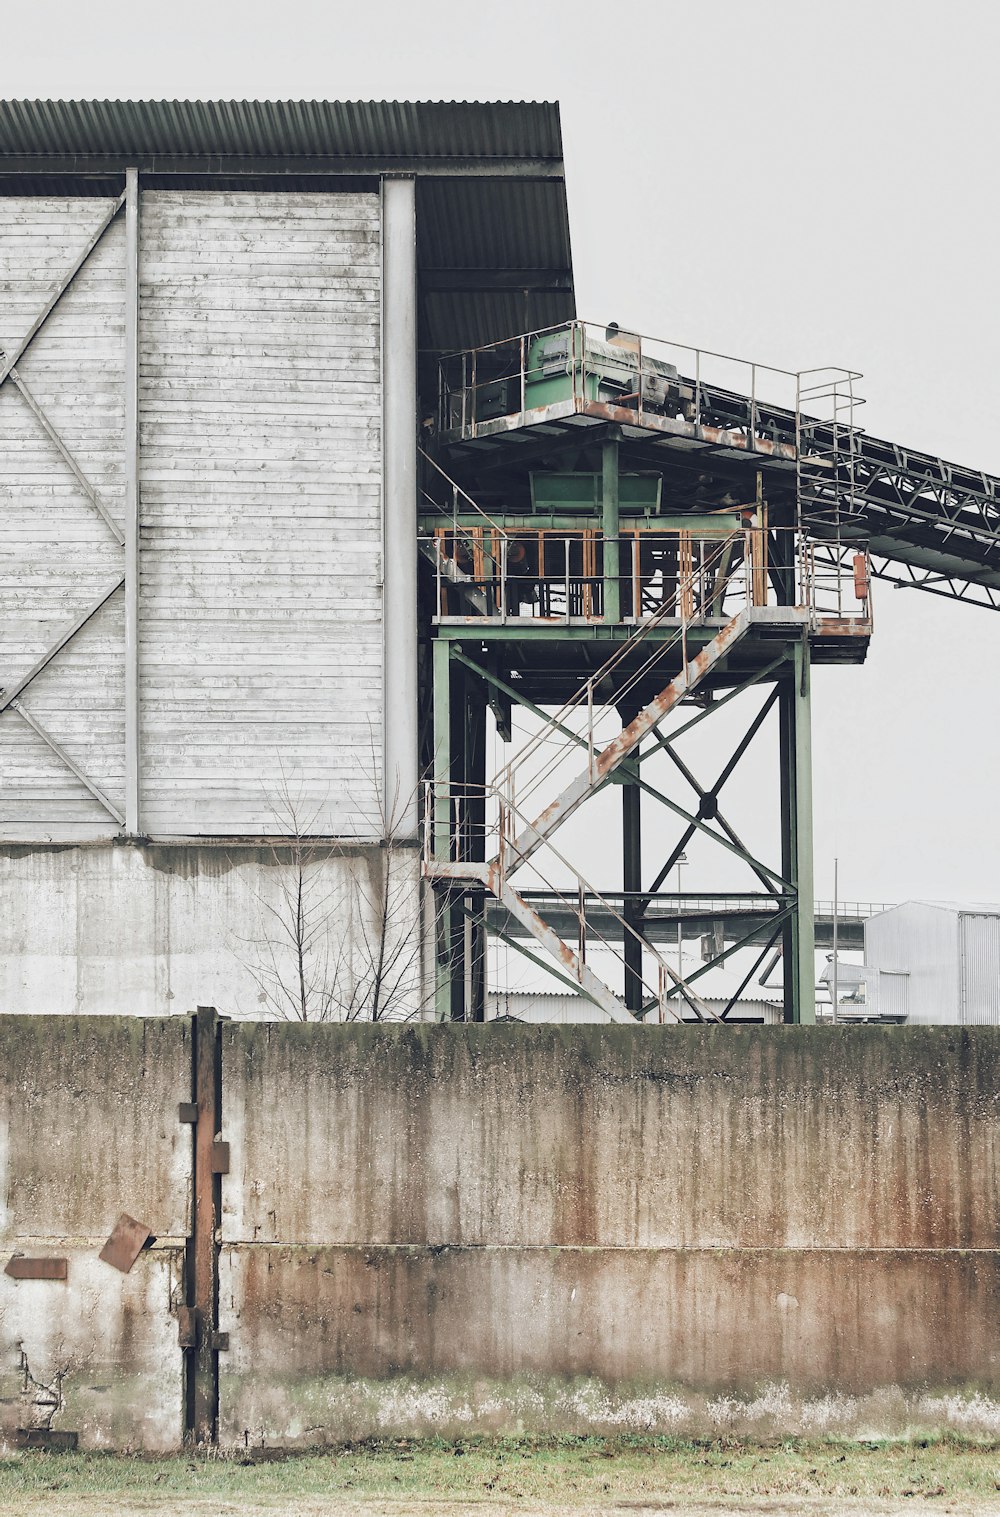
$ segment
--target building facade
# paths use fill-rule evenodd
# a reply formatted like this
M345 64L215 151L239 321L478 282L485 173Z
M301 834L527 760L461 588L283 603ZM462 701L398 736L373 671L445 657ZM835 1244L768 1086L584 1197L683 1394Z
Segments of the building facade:
M511 300L532 320L548 316L546 280L556 286L554 314L572 314L558 110L552 107L127 104L8 102L0 119L0 482L3 585L0 597L0 1010L164 1013L210 1002L233 1014L353 1015L363 1001L411 1015L423 1005L418 812L417 350L501 336ZM517 233L533 205L550 224L558 273L533 272ZM484 259L467 228L509 221L507 247Z

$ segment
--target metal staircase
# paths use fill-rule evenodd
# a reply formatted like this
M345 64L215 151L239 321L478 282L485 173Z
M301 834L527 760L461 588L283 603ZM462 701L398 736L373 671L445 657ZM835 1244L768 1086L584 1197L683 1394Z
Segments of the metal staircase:
M589 798L606 785L619 770L630 768L643 740L726 659L751 626L752 609L747 606L723 625L693 657L688 657L687 638L691 625L683 621L666 640L655 642L637 669L629 658L664 618L656 615L637 630L581 688L569 703L504 766L485 792L495 811L495 853L484 861L462 857L468 840L465 804L469 797L452 795L447 782L429 785L425 809L427 836L424 867L425 877L447 888L461 888L463 882L480 886L500 903L532 935L568 979L615 1021L634 1023L634 1014L586 961L587 939L585 911L579 911L579 944L574 950L511 883L511 876L546 846L575 876L579 898L598 896L595 890L552 845L553 835ZM614 681L616 704L658 663L679 657L681 668L610 742L599 743L595 718L595 691ZM635 936L656 967L656 984L644 982L648 1007L658 1007L661 1021L666 1014L680 1018L676 998L665 995L673 985L699 1020L719 1020L697 993L689 987L654 945L607 902L601 902L625 933ZM527 809L532 796L578 747L586 747L587 763L533 816ZM555 752L546 754L541 774L528 772L545 741L555 738ZM585 714L584 732L575 732L568 724L574 712ZM599 945L624 963L620 950L602 939ZM611 705L605 694L601 707Z

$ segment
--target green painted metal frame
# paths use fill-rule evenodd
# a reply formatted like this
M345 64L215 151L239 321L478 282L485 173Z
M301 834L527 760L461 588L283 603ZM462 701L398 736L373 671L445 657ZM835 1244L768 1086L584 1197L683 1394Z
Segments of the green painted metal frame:
M761 681L774 677L776 688L750 722L710 793L714 795L732 772L774 704L778 701L782 856L781 873L752 856L741 842L712 829L644 779L639 771L642 754L622 765L624 844L623 870L627 879L635 875L641 843L641 817L636 815L639 794L648 793L686 823L685 842L699 830L743 860L783 905L775 915L775 936L781 931L785 992L784 1020L793 1023L815 1022L815 945L813 899L810 672L808 639L803 636L760 670L755 671L665 738L655 731L654 740L678 762L672 748L679 736ZM485 708L491 688L546 721L551 720L542 708L500 675L469 657L456 637L440 634L433 639L434 779L433 853L436 858L449 857L451 821L448 788L453 776L453 733L455 716L451 677L456 664L483 686ZM444 1021L462 1014L455 979L456 919L468 914L458 891L439 891L437 916L436 1003L438 1017ZM747 945L750 937L731 944L686 978L694 981ZM682 760L679 765L700 797L706 794ZM629 1001L637 1000L637 976L633 974ZM565 736L582 745L583 739L562 726Z

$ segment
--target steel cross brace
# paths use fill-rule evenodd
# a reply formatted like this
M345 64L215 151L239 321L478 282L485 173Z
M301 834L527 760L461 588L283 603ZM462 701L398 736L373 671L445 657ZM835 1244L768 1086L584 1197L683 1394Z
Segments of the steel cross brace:
M695 790L701 801L708 795L714 797L731 776L769 712L777 701L777 690L773 689L769 694L747 731L721 772L714 786L708 791L704 790L688 767L674 750L671 741L654 728L651 735L659 746L671 759ZM771 894L777 894L768 872L759 868L741 840L720 812L716 810L716 819L734 845L738 848L757 877ZM691 823L650 886L650 895L658 890L696 830Z
M789 883L775 870L759 861L739 842L720 835L699 818L694 816L642 777L637 760L629 758L622 761L620 768L633 779L639 788L682 819L688 825L687 840L698 830L745 862L762 881L771 894L776 894L774 884L787 888ZM517 702L580 747L587 749L586 739L546 715L544 711L510 684L491 671L487 671L462 652L453 649L452 657ZM714 704L717 709L735 695L744 691L777 667L784 660L780 659ZM593 794L614 780L614 775L609 775L594 787ZM697 721L698 717L681 729L686 730ZM656 890L666 873L650 889Z
M728 622L635 719L599 753L595 753L591 762L532 823L528 824L514 842L517 867L526 862L554 830L572 815L582 802L612 775L615 769L631 756L654 725L664 717L683 697L691 693L705 676L726 656L745 634L750 624L748 614L744 610Z
M70 471L89 503L104 522L120 547L125 547L125 536L114 521L93 485L19 372L17 366L126 202L127 194L123 193L114 202L47 300L25 335L10 353L0 352L0 386L10 380ZM9 689L0 691L0 713L12 707L120 825L124 825L125 817L98 785L85 774L57 740L18 699L32 682L91 619L126 581L123 573L113 584L105 588L91 605L63 630L27 673Z

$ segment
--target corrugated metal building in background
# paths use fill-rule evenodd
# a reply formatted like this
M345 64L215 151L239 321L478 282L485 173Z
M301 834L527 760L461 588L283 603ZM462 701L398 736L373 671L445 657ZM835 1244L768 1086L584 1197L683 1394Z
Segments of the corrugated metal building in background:
M490 1021L503 1019L536 1024L576 1025L609 1023L610 1019L605 1011L582 995L569 992L498 991L488 993L486 1020ZM730 1008L726 998L705 996L701 999L711 1012L733 1024L780 1025L784 1019L781 1002L747 998L738 1001ZM689 1013L687 1019L693 1021L694 1013ZM656 1020L652 1014L646 1021Z
M878 1007L883 1012L904 1016L908 1024L1000 1025L1000 906L962 906L946 903L907 902L871 917L865 924L865 962L877 976Z

